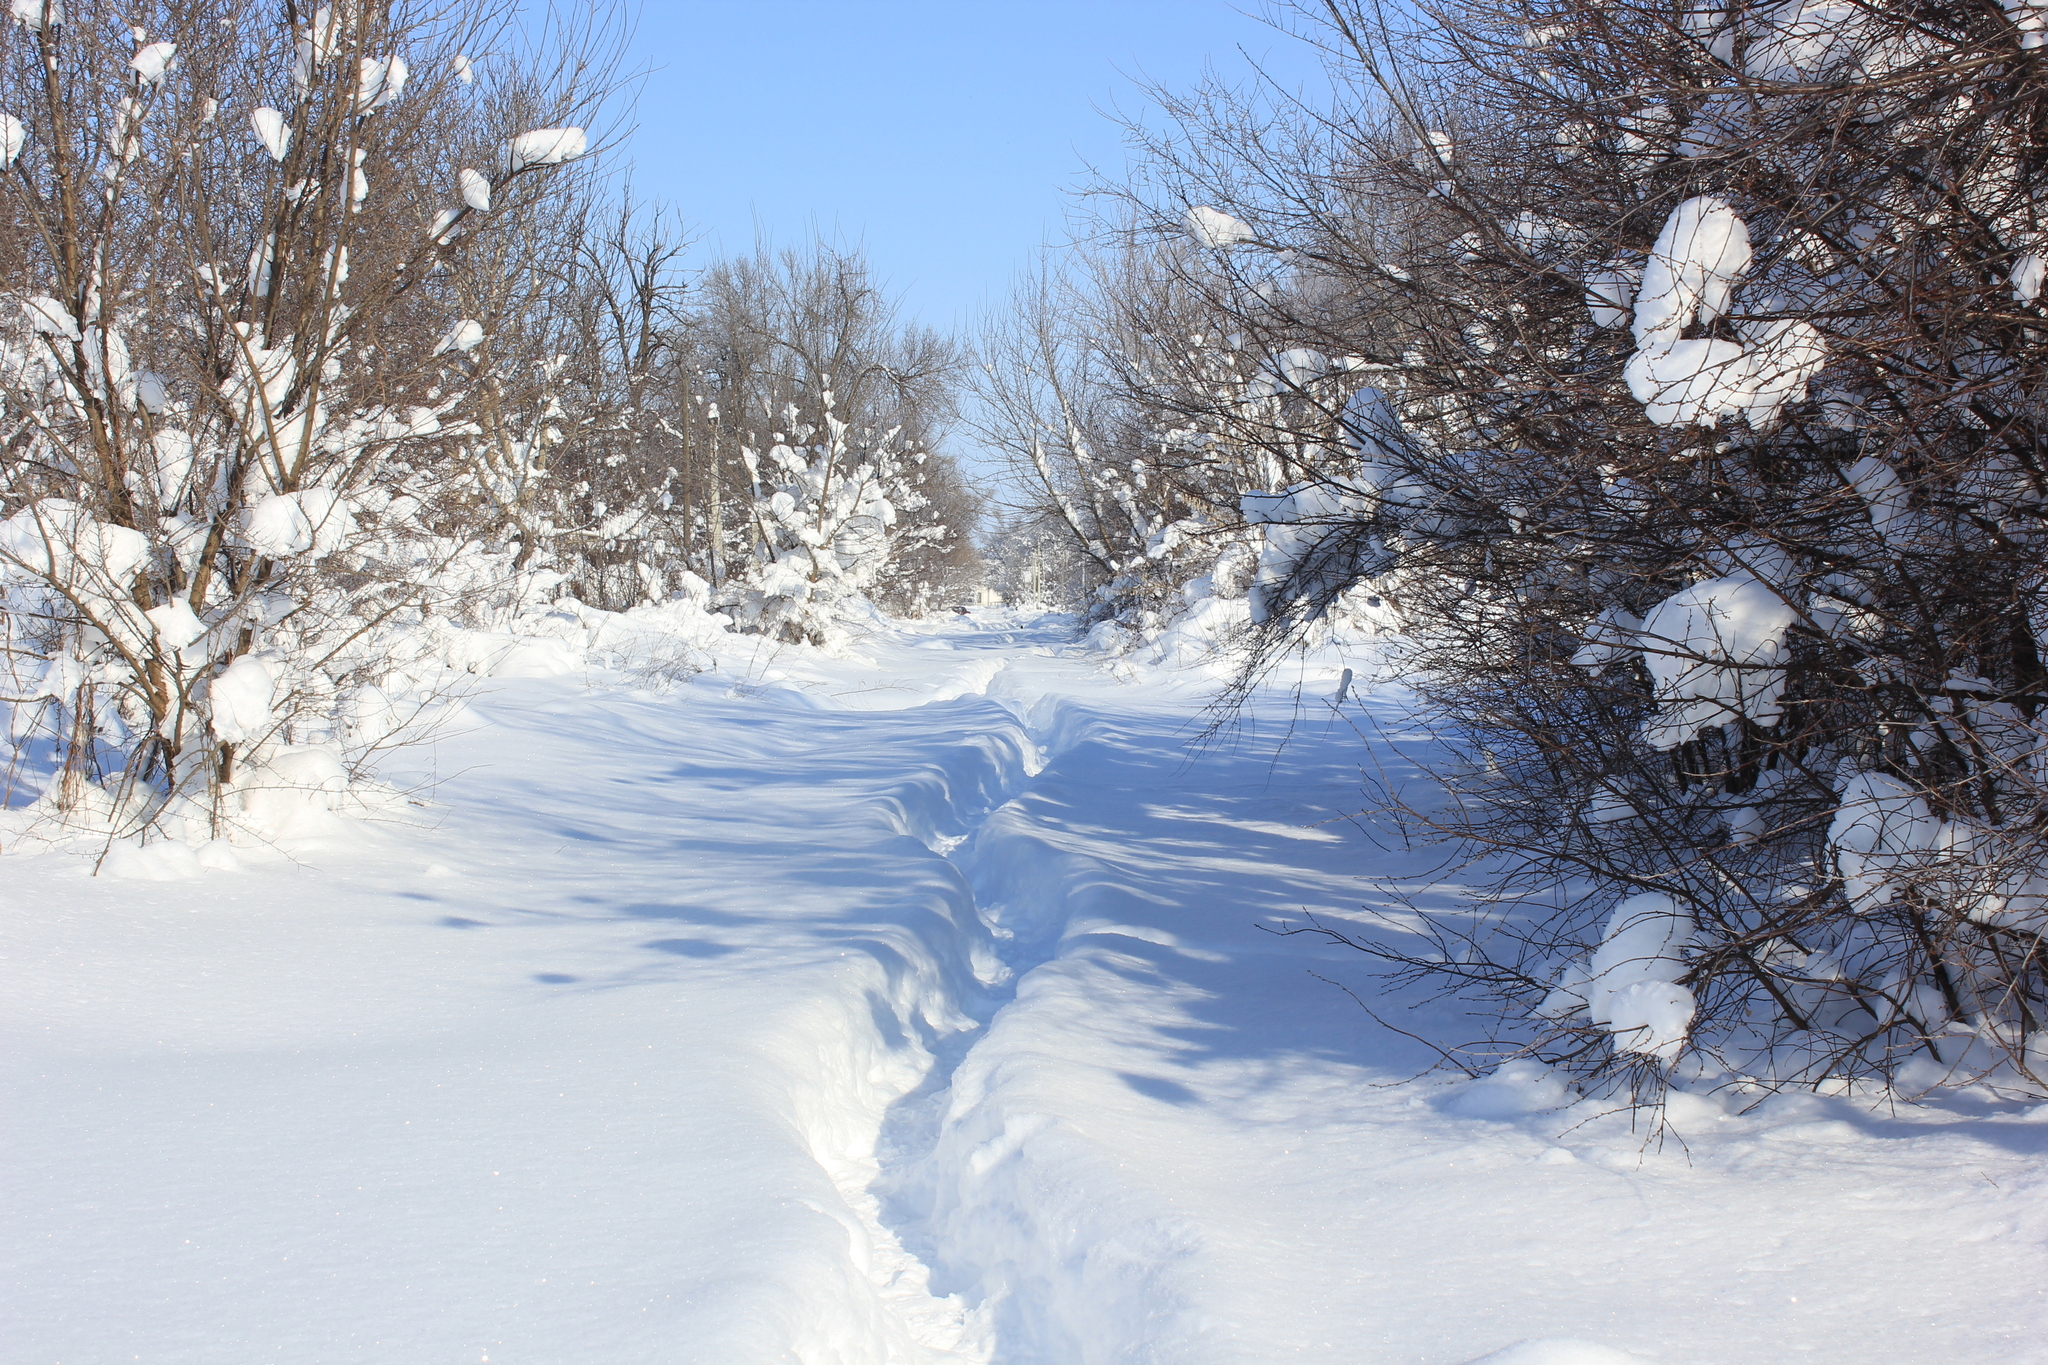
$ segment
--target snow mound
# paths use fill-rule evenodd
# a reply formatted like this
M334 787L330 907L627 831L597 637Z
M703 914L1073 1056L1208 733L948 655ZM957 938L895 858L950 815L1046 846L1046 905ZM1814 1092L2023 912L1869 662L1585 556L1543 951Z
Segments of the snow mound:
M1684 955L1697 929L1690 912L1667 895L1653 892L1630 897L1615 908L1591 960L1563 967L1549 995L1534 1012L1539 1018L1564 1019L1580 1013L1613 1035L1616 1050L1644 1055L1668 1066L1684 1046L1696 1008L1695 996L1679 979L1688 970Z
M1460 1089L1437 1106L1444 1112L1462 1117L1495 1120L1512 1119L1561 1107L1576 1098L1565 1083L1549 1068L1533 1060L1519 1059L1502 1064L1495 1071Z

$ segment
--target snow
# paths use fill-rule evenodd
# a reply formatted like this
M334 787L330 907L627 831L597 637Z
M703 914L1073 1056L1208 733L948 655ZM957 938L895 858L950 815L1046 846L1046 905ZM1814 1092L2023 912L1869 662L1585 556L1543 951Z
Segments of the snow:
M1588 273L1585 283L1588 294L1599 302L1589 303L1589 311L1596 325L1606 328L1614 328L1632 322L1635 297L1639 282L1640 270L1622 262L1610 262Z
M170 650L181 650L201 637L206 631L205 625L186 600L182 598L144 612L151 625L153 631L164 647Z
M1617 1047L1668 1063L1675 1059L1684 1042L1696 1005L1690 990L1676 980L1687 970L1683 952L1694 932L1693 920L1667 894L1646 892L1623 901L1612 914L1602 940L1588 966L1581 990L1589 1019L1615 1035Z
M1787 658L1784 636L1798 615L1782 593L1744 571L1695 584L1650 608L1639 636L1662 712L1646 728L1646 738L1657 749L1670 749L1691 739L1702 727L1725 724L1741 716L1764 725L1775 724L1786 676L1780 660Z
M1930 863L1930 856L1943 845L1944 822L1934 815L1921 795L1898 778L1879 772L1852 772L1844 780L1840 803L1833 814L1827 837L1852 905L1862 913L1889 902L1900 888L1898 878Z
M1865 503L1874 530L1888 545L1899 546L1912 538L1915 528L1909 493L1895 470L1880 457L1865 455L1843 469L1844 477Z
M336 490L323 488L302 490L295 495L305 519L312 532L311 551L317 556L324 556L340 548L356 532L356 524L347 498Z
M525 167L559 164L582 156L587 149L587 138L583 129L574 127L533 130L514 137L504 147L504 160L507 171L517 171Z
M25 144L26 138L26 127L20 119L10 114L0 113L0 172L12 168Z
M174 60L177 48L176 43L162 41L148 44L139 49L131 59L129 65L135 72L139 83L146 86L161 86L164 76Z
M2038 299L2045 279L2048 279L2048 259L2037 252L2026 252L2016 259L2009 275L2014 301L2025 304L2032 304Z
M437 343L432 354L437 355L450 352L471 353L485 339L485 332L480 322L470 319L463 319L448 331Z
M466 206L479 212L488 211L491 204L491 185L486 177L473 169L463 167L457 175L460 194Z
M64 11L60 0L12 0L11 13L27 29L33 32L40 32L46 24L56 25L64 23Z
M357 104L358 112L367 113L376 111L398 99L409 76L409 67L402 57L395 56L384 59L359 59Z
M1330 484L1302 483L1275 493L1245 493L1240 497L1240 512L1246 524L1260 527L1259 553L1248 594L1248 620L1259 624L1278 614L1294 597L1327 594L1354 580L1362 569L1370 574L1384 570L1393 558L1372 539L1355 554L1326 548L1331 539L1351 536L1367 514L1372 501L1366 492ZM1385 564L1363 559L1367 555L1380 556ZM1384 498L1391 490L1372 490Z
M2000 0L2001 6L2020 34L2020 47L2025 51L2048 45L2048 5L2041 0Z
M1633 397L1645 405L1646 415L1657 425L1711 424L1720 417L1742 411L1752 427L1761 430L1776 423L1786 403L1804 400L1810 382L1826 359L1827 350L1819 330L1804 321L1779 319L1738 323L1739 341L1707 339L1669 341L1654 338L1636 350L1624 372Z
M1640 346L1656 338L1673 339L1694 321L1712 322L1727 311L1734 285L1750 264L1751 250L1746 226L1726 202L1714 196L1697 196L1678 205L1667 218L1644 269L1635 300L1634 333Z
M1684 200L1668 217L1633 294L1633 331L1638 347L1625 368L1626 385L1654 424L1669 426L1714 425L1718 418L1742 411L1759 431L1776 423L1785 404L1802 401L1828 355L1824 337L1811 323L1797 319L1751 318L1736 325L1739 340L1682 337L1687 328L1716 322L1730 311L1733 289L1752 261L1747 227L1725 201L1709 195ZM1588 274L1586 290L1601 302L1590 305L1596 323L1616 326L1620 309L1630 297L1630 272L1612 263Z
M311 548L314 542L313 526L298 498L291 494L274 494L253 503L243 514L242 538L259 553L275 558L283 558L299 554Z
M1598 667L1625 659L1641 646L1640 636L1644 622L1621 606L1615 605L1603 609L1586 628L1583 643L1572 657L1572 664L1585 667Z
M77 341L81 336L76 319L66 305L56 299L45 296L37 296L20 300L34 330L43 335L58 336Z
M245 655L236 659L210 681L208 697L214 732L223 740L236 743L263 738L272 725L277 675L276 667L256 655Z
M63 499L43 498L0 522L0 575L11 566L101 597L123 597L130 578L149 556L147 537L132 529L102 522L82 507Z
M267 107L260 107L252 112L252 127L261 143L274 161L283 162L287 156L292 138L292 129L278 110Z
M1256 234L1249 225L1234 217L1212 207L1196 206L1187 210L1185 220L1190 236L1198 245L1208 248L1223 248L1254 241Z
M1828 356L1824 338L1817 328L1801 319L1749 320L1736 326L1750 357L1750 372L1742 405L1752 429L1763 430L1776 423L1785 404L1804 400L1811 382Z
M156 464L155 480L160 506L169 508L177 502L187 482L196 456L196 444L190 433L174 428L165 427L157 430L150 440ZM160 402L152 411L157 411L163 406Z
M1355 686L1353 711L1296 710L1290 694L1336 695L1322 663L1274 681L1228 744L1196 743L1208 689L1162 669L1118 681L1056 621L986 611L977 622L874 626L845 658L697 634L713 665L670 686L592 646L555 676L477 676L429 744L382 760L397 803L374 822L338 814L334 750L293 742L256 762L238 788L279 832L275 842L122 844L93 879L89 859L7 845L0 935L1 1199L9 1358L79 1362L703 1361L705 1365L1108 1365L1445 1365L2024 1360L2037 1350L2048 1219L2042 1127L2017 1106L1932 1106L1791 1094L1742 1111L1739 1097L1680 1093L1668 1142L1513 1058L1477 1080L1439 1071L1422 1044L1374 1024L1330 978L1412 1033L1472 1037L1458 1006L1379 987L1354 952L1258 929L1315 915L1358 932L1392 886L1448 907L1463 895L1433 852L1356 829L1362 718L1383 774L1416 782L1401 693ZM1602 944L1609 969L1669 979L1675 919L1631 915ZM635 615L632 650L659 648L664 607Z
M1552 1339L1523 1342L1480 1358L1470 1365L1648 1365L1642 1358L1596 1344L1574 1340Z
M1632 396L1645 406L1646 415L1657 425L1685 425L1713 419L1743 406L1750 391L1753 372L1751 358L1739 342L1715 339L1659 341L1640 346L1625 368L1625 377Z
M1330 372L1333 367L1328 357L1317 351L1305 348L1293 348L1275 354L1270 358L1269 369L1283 384L1291 388L1301 388Z

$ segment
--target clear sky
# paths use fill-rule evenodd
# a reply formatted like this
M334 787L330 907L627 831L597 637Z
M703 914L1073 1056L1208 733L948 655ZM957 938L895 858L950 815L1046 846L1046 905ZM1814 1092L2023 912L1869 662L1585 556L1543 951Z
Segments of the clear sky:
M612 164L630 161L636 195L666 202L701 236L695 259L750 249L758 232L779 245L801 244L818 231L843 244L862 244L911 317L949 330L1005 297L1012 277L1041 243L1063 239L1071 189L1090 165L1114 171L1125 163L1120 131L1106 113L1145 108L1144 82L1187 87L1210 65L1226 76L1247 75L1256 60L1291 85L1313 79L1313 52L1261 21L1259 0L801 0L645 0L628 63L652 70L638 95L637 129Z

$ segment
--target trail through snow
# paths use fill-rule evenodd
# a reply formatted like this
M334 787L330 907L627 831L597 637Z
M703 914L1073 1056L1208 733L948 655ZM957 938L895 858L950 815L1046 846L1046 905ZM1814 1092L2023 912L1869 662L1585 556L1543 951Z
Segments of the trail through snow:
M869 641L859 662L786 659L748 685L709 673L663 695L573 677L503 681L472 700L460 731L405 757L431 797L407 824L336 823L279 857L177 883L89 879L75 860L10 854L0 865L6 1084L0 1362L400 1362L1033 1365L1538 1361L1550 1364L2043 1360L2046 1122L2023 1110L1956 1106L1877 1113L1843 1098L1780 1098L1744 1115L1709 1097L1681 1096L1661 1147L1525 1069L1474 1083L1423 1073L1434 1058L1318 976L1371 990L1358 955L1262 932L1260 924L1357 917L1381 877L1455 904L1427 852L1388 847L1351 824L1366 748L1330 707L1269 695L1236 733L1196 746L1204 689L1190 678L1119 682L1050 627L909 626ZM1374 1010L1416 1032L1475 1033L1445 1005L1371 997Z

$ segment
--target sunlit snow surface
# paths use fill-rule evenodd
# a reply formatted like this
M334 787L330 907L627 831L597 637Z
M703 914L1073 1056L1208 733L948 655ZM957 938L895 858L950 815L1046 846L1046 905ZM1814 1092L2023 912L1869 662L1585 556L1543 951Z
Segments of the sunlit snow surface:
M1308 912L1353 923L1382 875L1454 906L1428 852L1382 847L1339 817L1360 805L1360 764L1403 770L1399 743L1370 752L1326 704L1334 677L1261 698L1236 734L1194 746L1205 692L1192 677L1114 678L1049 624L1002 618L878 634L848 663L791 654L652 694L605 673L495 682L469 702L468 724L386 774L422 785L409 822L337 821L282 853L175 881L90 880L75 860L8 853L0 864L5 1078L0 1359L11 1362L528 1362L532 1365L1231 1362L1578 1365L2041 1360L2048 1127L2017 1106L1873 1111L1846 1098L1779 1099L1746 1116L1685 1096L1660 1147L1523 1063L1477 1085L1422 1073L1434 1058L1310 973L1346 982L1402 1029L1463 1040L1485 1032L1447 1007L1376 998L1359 957L1258 929ZM1398 735L1398 694L1362 699Z

